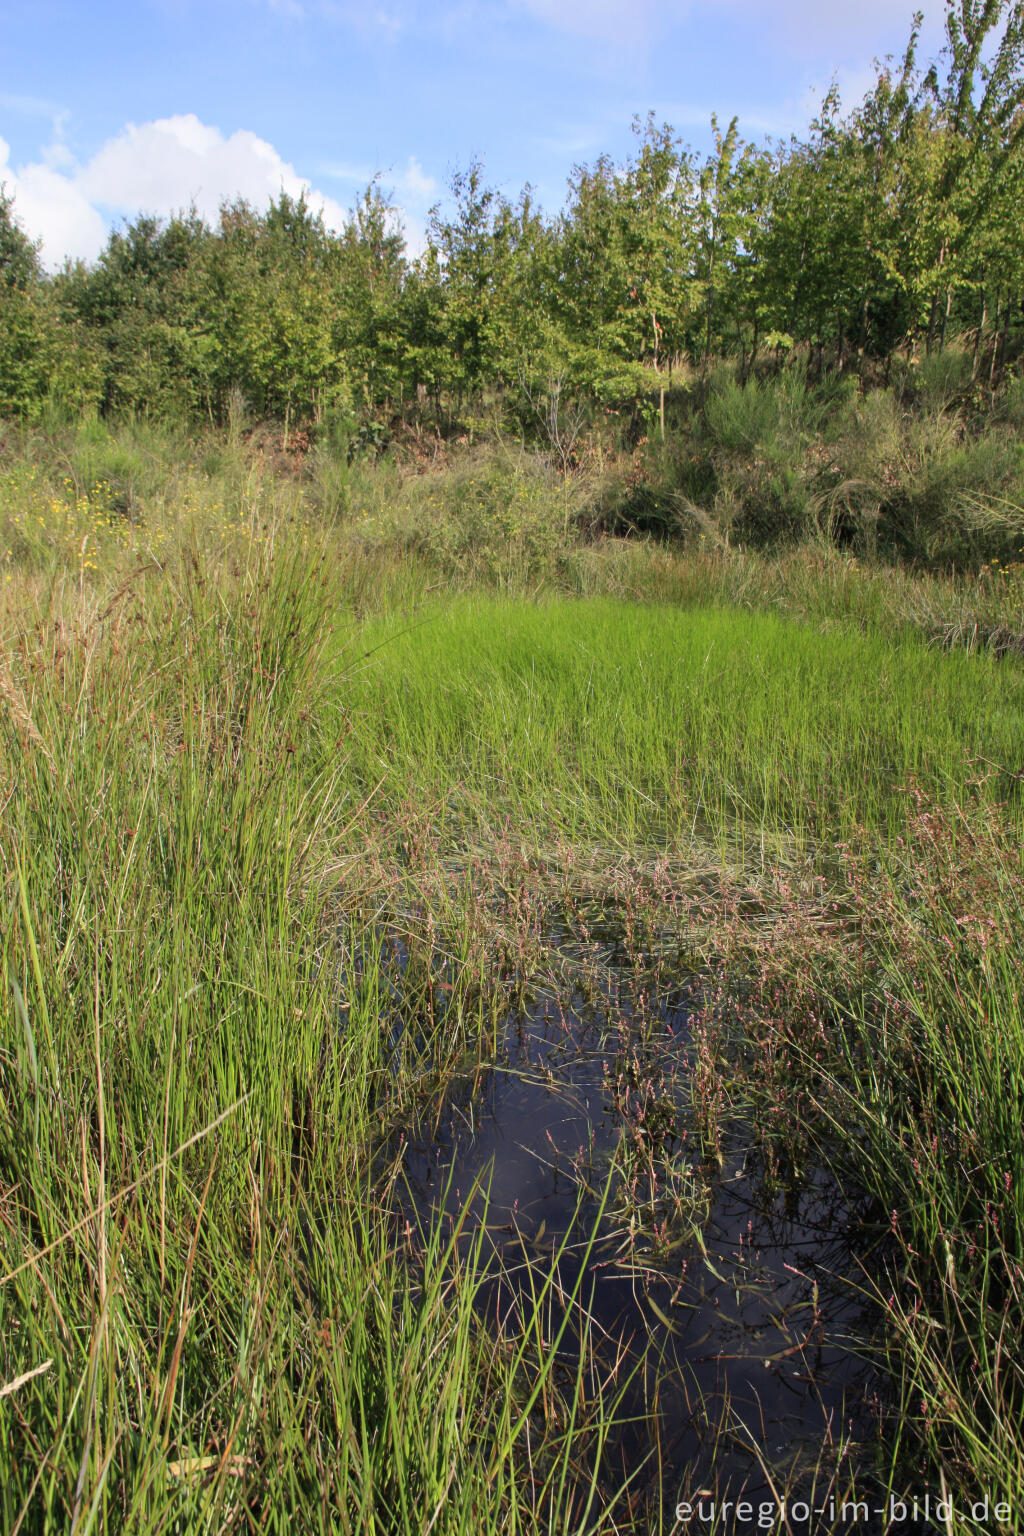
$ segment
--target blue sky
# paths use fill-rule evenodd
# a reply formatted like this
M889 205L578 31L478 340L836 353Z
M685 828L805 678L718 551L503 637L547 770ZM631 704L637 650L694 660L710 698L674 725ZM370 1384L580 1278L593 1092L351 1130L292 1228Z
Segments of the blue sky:
M708 147L711 111L725 121L735 112L747 137L758 140L803 130L833 76L852 107L873 79L872 59L904 48L914 0L468 0L62 0L0 0L0 178L15 195L17 212L53 267L66 255L94 258L112 224L141 211L165 214L192 201L210 218L223 199L241 194L262 205L280 190L305 190L335 224L377 172L402 212L413 250L421 243L428 210L443 195L451 172L481 157L488 181L513 197L528 180L547 209L560 207L572 166L605 152L622 159L632 150L631 120L652 111L698 150ZM930 57L942 43L943 0L917 0L925 15L924 53Z

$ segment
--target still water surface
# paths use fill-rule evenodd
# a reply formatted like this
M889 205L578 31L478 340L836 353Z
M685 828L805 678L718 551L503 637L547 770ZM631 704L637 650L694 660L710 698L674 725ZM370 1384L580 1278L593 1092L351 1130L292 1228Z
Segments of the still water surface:
M688 1105L693 1045L685 996L652 999L612 966L596 1004L578 993L510 1014L497 1064L453 1084L438 1112L404 1136L405 1217L428 1222L439 1209L455 1219L471 1199L468 1233L483 1224L496 1264L481 1294L484 1311L507 1319L557 1263L560 1293L569 1294L578 1280L601 1356L639 1365L624 1405L635 1420L612 1437L607 1476L633 1472L635 1489L667 1510L703 1490L756 1500L782 1491L824 1494L835 1470L838 1489L869 1484L880 1384L866 1347L876 1319L862 1292L875 1226L818 1166L785 1180L771 1178L740 1127L710 1160L700 1155ZM632 1133L629 1105L642 1099L645 1081L674 1102L673 1123L660 1122L661 1181L641 1180L631 1203L614 1173L604 1213L597 1222L600 1193ZM560 1343L570 1371L579 1333L570 1325ZM650 1244L650 1222L664 1220L662 1243ZM668 1214L668 1187L683 1197Z

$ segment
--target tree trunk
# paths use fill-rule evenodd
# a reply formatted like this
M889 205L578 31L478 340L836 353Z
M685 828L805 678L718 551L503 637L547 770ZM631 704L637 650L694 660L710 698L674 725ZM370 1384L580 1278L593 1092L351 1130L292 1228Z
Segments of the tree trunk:
M981 311L973 352L972 365L972 382L976 379L977 375L981 348L987 316L987 295L984 288L982 292Z
M988 380L990 389L993 387L998 349L997 339L1001 312L1001 295L997 292L994 330Z
M998 349L999 355L998 369L1001 373L1005 366L1008 343L1011 306L1009 300L1004 308L1003 325Z
M939 291L937 287L933 292L931 303L926 346L926 352L930 357L933 347L938 313ZM940 270L944 264L947 249L944 241L939 253L938 266Z
M652 322L655 372L660 376L659 357L659 336L660 330L654 309L652 311ZM659 416L660 438L663 443L665 439L665 389L662 383L659 388Z
M715 257L717 241L717 229L712 225L712 241L709 259L705 346L704 357L704 368L706 372L710 359L714 297L713 285L714 281Z
M952 300L952 292L951 288L947 288L946 293L946 302L942 320L939 344L939 353L943 351L946 339L948 322L950 317Z

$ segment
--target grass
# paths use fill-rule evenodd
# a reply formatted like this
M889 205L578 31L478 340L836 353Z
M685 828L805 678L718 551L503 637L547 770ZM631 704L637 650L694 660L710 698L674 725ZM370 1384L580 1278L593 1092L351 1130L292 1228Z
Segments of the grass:
M461 823L496 827L507 817L540 848L559 838L633 846L660 840L683 852L697 839L721 837L746 859L768 833L812 851L864 829L889 839L902 827L906 812L899 793L911 774L942 791L961 784L980 765L995 765L992 793L1014 793L1024 764L1019 726L1024 700L1024 678L989 655L941 654L913 634L891 639L877 633L828 632L775 615L714 606L696 609L595 598L583 605L555 600L531 603L476 596L422 609L414 621L388 619L363 631L370 658L350 678L344 704L354 722L352 766L366 786L381 781L382 793L434 805L443 836L458 837Z
M1024 1492L1020 1408L1024 1395L1024 1361L1009 1337L1024 1299L1024 1163L1019 1114L1024 1094L1024 1028L1018 974L1024 905L1019 848L991 814L976 805L968 815L935 816L923 808L912 829L917 848L900 860L913 901L899 900L889 942L880 946L881 982L856 1010L837 1102L854 1097L868 1134L852 1160L862 1183L892 1201L894 1235L904 1279L886 1303L894 1321L893 1344L911 1364L903 1374L906 1416L950 1478L980 1499L993 1488L1016 1510ZM893 1070L884 1080L867 1066L882 1043ZM928 914L923 936L910 914L915 911Z
M0 479L0 876L3 906L0 1158L0 1506L4 1530L229 1530L614 1532L644 1519L610 1453L624 1390L592 1332L585 1288L557 1299L549 1279L503 1327L480 1325L490 1263L482 1226L405 1232L392 1197L398 1168L381 1157L391 1132L437 1105L453 1072L491 1059L498 1020L523 988L560 979L545 923L614 909L641 984L699 974L708 999L685 1113L711 1152L726 1123L747 1126L773 1167L798 1166L809 1146L882 1213L888 1266L873 1278L899 1413L884 1421L877 1476L897 1488L923 1468L965 1500L980 1489L1022 1508L1021 1233L1023 1056L1017 965L1022 935L1020 663L1009 638L1024 632L1019 568L1004 560L957 575L917 573L811 547L773 554L581 537L582 513L530 463L467 463L453 476L356 475L326 507L323 487L232 443L197 445L95 430L21 441ZM397 992L380 947L383 925L399 926L409 958ZM500 539L486 523L492 502L506 506Z
M578 1444L597 1438L616 1396L579 1379L556 1436L539 1426L558 1399L551 1355L534 1356L534 1337L489 1341L472 1325L481 1261L435 1231L399 1266L384 1198L368 1173L378 1107L395 1098L372 969L344 967L333 939L340 855L362 811L345 782L344 758L322 731L327 624L339 602L321 541L275 528L236 536L217 562L188 537L104 588L52 571L6 589L4 618L4 983L8 1023L3 1048L3 1336L5 1529L289 1528L301 1508L305 1529L407 1530L431 1510L437 1530L479 1529L485 1517L511 1530L579 1513L583 1528L614 1529L607 1501L585 1519ZM523 1437L532 1435L538 1464L524 1464Z
M1010 1508L995 1528L1016 1530L1024 1451L1020 1430L1024 1385L1019 1347L1011 1338L1021 1300L1021 1213L1024 1208L1020 1136L1022 1039L1017 958L1022 936L1024 869L1017 819L975 785L945 803L912 791L904 833L882 858L869 862L847 855L846 897L836 894L817 917L790 897L782 921L762 929L756 955L740 931L736 942L748 950L750 983L739 1012L742 1045L718 1029L716 1046L752 1098L769 1155L804 1156L816 1145L848 1185L869 1192L889 1221L888 1259L863 1279L886 1321L886 1356L900 1395L887 1432L896 1457L916 1457L932 1486L945 1486L961 1512L985 1496Z

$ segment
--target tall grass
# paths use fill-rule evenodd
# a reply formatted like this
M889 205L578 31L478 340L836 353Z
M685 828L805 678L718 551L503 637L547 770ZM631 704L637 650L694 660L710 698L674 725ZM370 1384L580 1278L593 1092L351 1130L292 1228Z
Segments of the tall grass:
M892 1466L915 1464L926 1485L948 1491L961 1522L977 1500L1010 1507L992 1528L1017 1530L1024 1479L1024 1368L1019 1341L1022 1302L1024 1050L1018 960L1024 929L1024 870L1018 821L974 785L943 801L912 788L904 835L886 851L844 855L845 879L816 915L790 907L776 933L762 933L758 953L750 953L752 984L741 1008L748 1058L734 1066L752 1089L766 1140L781 1149L805 1137L848 1183L874 1197L888 1230L863 1284L885 1318L885 1346L896 1395L888 1430Z
M421 1029L410 1038L397 1082L367 936L358 966L336 941L347 838L361 816L341 748L327 730L331 691L346 684L327 663L330 626L343 601L328 545L310 529L260 520L219 532L208 523L110 542L98 571L60 567L64 506L2 594L2 944L0 1374L4 1417L0 1498L4 1530L294 1529L363 1531L616 1528L615 1487L602 1486L602 1444L619 1389L589 1375L585 1348L566 1382L554 1343L539 1350L537 1329L510 1340L485 1336L475 1316L484 1258L439 1228L405 1244L372 1169L374 1142L439 1046ZM563 1297L564 1318L586 1339L585 1296Z
M837 1101L855 1105L866 1135L850 1153L859 1180L890 1205L893 1239L892 1292L885 1299L893 1324L892 1347L907 1422L949 1484L974 1501L997 1492L1017 1518L1024 1492L1024 1363L1018 1341L1024 1290L1024 1142L1024 1026L1019 983L1019 960L1024 932L1024 871L1019 844L996 813L971 803L941 812L921 801L906 847L890 875L893 919L887 940L878 946L881 974L867 1006L859 1006L847 1044L849 1055ZM882 1057L886 1071L869 1065Z

